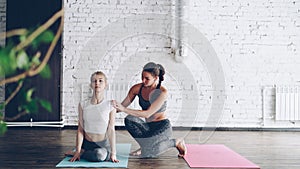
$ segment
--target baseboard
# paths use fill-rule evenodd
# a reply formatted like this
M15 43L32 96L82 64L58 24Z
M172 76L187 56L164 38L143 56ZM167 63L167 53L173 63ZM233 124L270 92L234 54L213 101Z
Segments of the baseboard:
M300 128L296 128L280 127L173 127L173 130L183 130L200 131L300 131Z
M283 131L290 132L300 132L300 128L296 128L280 127L184 127L182 126L180 127L177 126L172 128L174 132L175 131L268 131L285 132ZM40 128L49 129L53 129L53 127L45 127L31 126L33 127L25 126L19 126L17 127L9 127L9 128L28 129L36 129ZM63 126L65 127L59 128L60 130L69 129L75 130L77 129L77 125L72 125L66 126L67 125ZM126 130L125 126L116 126L115 129L118 130Z

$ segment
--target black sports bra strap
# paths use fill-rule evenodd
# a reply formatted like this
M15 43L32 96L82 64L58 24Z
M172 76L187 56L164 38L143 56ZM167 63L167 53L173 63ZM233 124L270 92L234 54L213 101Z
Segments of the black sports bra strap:
M142 90L143 86L143 84L142 84L139 90L139 93L137 94L141 95Z

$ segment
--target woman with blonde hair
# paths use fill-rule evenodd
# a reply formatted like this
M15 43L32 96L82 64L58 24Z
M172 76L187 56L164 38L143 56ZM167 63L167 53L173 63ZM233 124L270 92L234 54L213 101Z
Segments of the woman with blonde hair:
M119 162L119 161L116 157L116 150L115 121L115 117L116 109L111 105L111 101L104 98L104 93L107 86L107 79L104 73L100 71L92 73L90 81L91 81L90 86L93 92L92 98L83 101L79 103L78 108L79 116L77 133L76 142L76 147L75 151L70 151L65 154L73 157L69 160L72 162L79 160L81 158L89 161L96 162L106 161Z

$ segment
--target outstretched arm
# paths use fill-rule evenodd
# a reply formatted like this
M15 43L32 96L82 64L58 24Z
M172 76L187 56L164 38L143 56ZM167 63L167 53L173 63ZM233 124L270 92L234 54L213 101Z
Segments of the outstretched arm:
M139 86L142 84L137 84L133 86L132 86L129 91L127 95L121 103L119 103L115 100L112 101L113 106L116 108L115 106L117 103L123 105L121 106L128 107L130 105L136 96L138 92L139 88ZM117 112L123 112L119 110L121 109L117 109Z
M137 117L148 118L152 115L157 111L158 111L163 104L164 102L167 98L167 90L165 88L161 88L162 91L158 98L152 103L151 102L151 106L146 110L137 110L128 108L124 106L124 105L117 102L114 102L114 107L119 111L124 112L130 115L136 116Z
M76 152L75 152L73 157L69 160L72 162L77 161L75 160L80 160L81 147L83 142L84 136L84 131L82 125L83 127L83 121L82 116L83 118L83 112L80 104L79 103L78 108L79 116L78 125L76 141Z
M133 86L132 86L129 91L127 95L123 101L121 103L124 107L128 107L132 102L138 93L139 89L141 84L137 84Z
M112 162L119 162L119 161L116 157L116 144L115 127L115 119L116 109L113 109L110 113L109 123L108 125L107 132L111 147L111 155L110 157Z

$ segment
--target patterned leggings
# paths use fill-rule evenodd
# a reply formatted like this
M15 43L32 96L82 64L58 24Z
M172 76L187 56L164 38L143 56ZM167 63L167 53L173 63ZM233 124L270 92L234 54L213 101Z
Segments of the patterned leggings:
M89 161L94 162L108 161L110 158L110 145L107 139L104 140L99 142L91 142L85 139L83 141L82 147L84 150L83 154L81 155L81 159L82 158Z
M172 127L169 120L167 119L156 122L145 122L141 119L137 117L129 115L125 118L125 126L128 131L135 140L137 141L141 148L141 157L144 158L153 158L158 156L168 150L169 148L176 147L176 140L174 139L170 139L172 135Z

